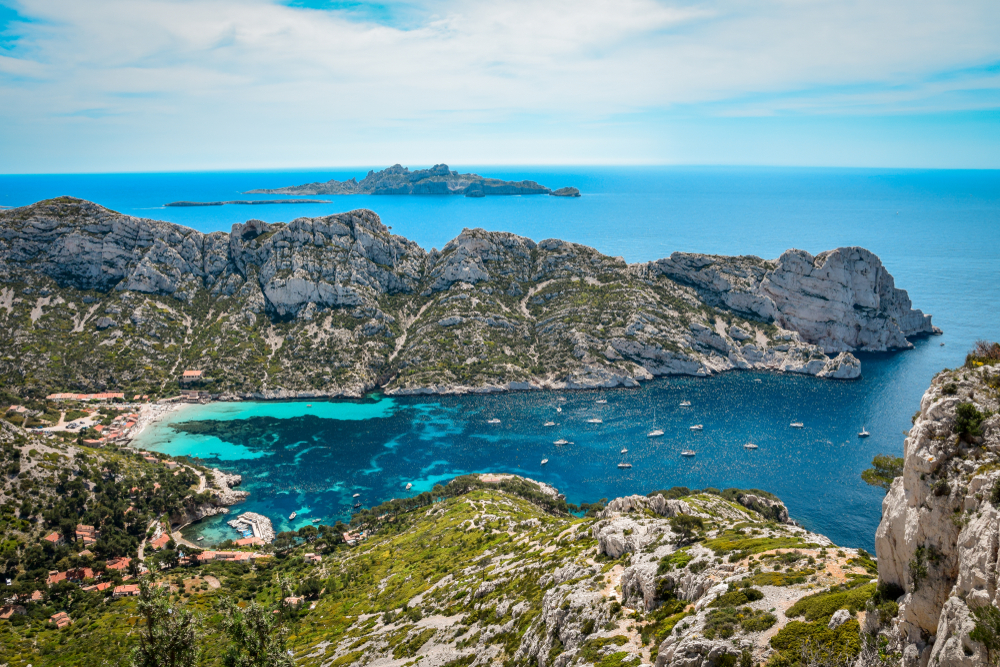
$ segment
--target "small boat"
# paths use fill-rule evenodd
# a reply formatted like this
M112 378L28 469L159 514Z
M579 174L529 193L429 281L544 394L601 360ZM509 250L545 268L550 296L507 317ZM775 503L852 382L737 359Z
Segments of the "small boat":
M356 509L361 507L361 503L360 502L356 502L352 507Z
M545 458L547 459L542 459L540 465L544 465L548 463L549 459Z
M691 407L691 402L687 400L685 400L680 403L680 407Z
M360 497L361 494L360 493L356 493L351 497L356 498Z
M692 457L696 455L696 452L692 450L685 450L681 452L681 455L687 457Z
M293 511L289 516L289 520L293 520L296 518L297 514L297 513Z
M657 429L656 430L650 431L647 435L647 437L653 438L654 437L659 437L664 435L664 431Z
M624 454L628 452L628 449L626 448L622 448L620 452L622 454Z
M313 520L312 518L312 523L318 523L323 519L319 518L314 518Z
M618 466L619 469L628 469L632 468L632 464L626 463L619 463Z
M599 399L595 401L598 404L606 404L608 400L604 399Z
M762 383L762 379L761 379L758 378L753 380L754 383Z
M488 424L497 424L501 423L501 420L496 418L494 418L487 421Z
M409 490L413 487L412 483L407 483L405 487L405 490Z
M758 445L757 445L753 443L746 443L744 446L745 449L749 449L753 450L758 449Z
M551 427L556 425L555 422L553 422L549 421L551 422L547 422L543 425L546 427Z
M865 438L863 437L867 437L871 434L863 427L861 431L858 433L858 437Z
M196 541L198 541L199 542L204 540L204 536L199 536Z
M562 412L562 408L561 407L557 407L556 410L561 413Z
M690 430L695 431L701 431L703 430L703 426L701 424L697 424L690 427Z
M564 439L560 439L552 443L558 446L569 444L569 441L568 441Z
M312 404L306 404L308 405L305 407L310 408L312 407Z
M592 418L592 419L585 420L588 422L586 423L599 424L603 423L603 420L599 418Z
M796 428L804 428L804 424L801 422L792 422L789 427Z

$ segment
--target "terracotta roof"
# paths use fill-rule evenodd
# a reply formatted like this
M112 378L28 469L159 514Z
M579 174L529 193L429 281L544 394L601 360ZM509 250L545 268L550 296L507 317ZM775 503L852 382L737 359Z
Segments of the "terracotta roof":
M139 586L136 584L124 584L114 588L113 595L116 596L134 596L139 594Z

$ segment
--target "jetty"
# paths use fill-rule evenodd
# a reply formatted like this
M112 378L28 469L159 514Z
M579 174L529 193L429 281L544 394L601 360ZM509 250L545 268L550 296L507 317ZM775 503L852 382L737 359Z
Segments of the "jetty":
M231 527L241 532L248 530L252 531L253 537L258 539L264 543L271 543L275 539L275 535L271 520L264 516L253 512L244 512L243 514L227 522Z

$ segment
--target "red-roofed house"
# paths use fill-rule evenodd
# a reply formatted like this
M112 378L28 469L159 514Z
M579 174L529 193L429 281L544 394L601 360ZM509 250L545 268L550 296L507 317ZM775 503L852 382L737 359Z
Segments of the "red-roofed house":
M50 571L48 577L46 581L47 585L51 587L51 586L66 580L67 578L67 572Z
M157 550L165 548L171 538L167 533L162 533L161 535L150 543L150 547L155 550Z
M33 602L37 602L43 600L43 595L40 590L36 590L32 592L30 600Z
M257 545L262 543L262 539L255 537L247 537L235 541L234 544L241 547L246 546L250 546Z
M308 564L317 564L322 562L322 556L318 554L312 553L306 553L304 556L304 562Z
M25 615L26 611L24 607L20 605L12 605L8 604L0 607L0 619L5 620L10 619L15 614Z
M47 542L53 545L60 545L64 543L62 536L58 532L54 532L41 539L46 542Z
M107 561L106 569L111 570L123 571L127 569L131 561L131 559L127 557L123 557Z
M50 623L54 624L60 629L72 624L73 622L72 620L66 612L58 612L50 617Z
M92 569L87 567L78 568L72 569L66 572L66 579L73 581L81 581L87 579L91 579L94 577L94 573Z
M83 542L84 546L89 546L95 544L100 533L96 530L94 526L79 524L76 527L76 540Z
M87 591L94 591L101 592L113 586L111 582L102 582L97 584L83 587L82 590Z
M115 587L113 594L114 597L137 596L139 595L139 586L136 584L126 584Z

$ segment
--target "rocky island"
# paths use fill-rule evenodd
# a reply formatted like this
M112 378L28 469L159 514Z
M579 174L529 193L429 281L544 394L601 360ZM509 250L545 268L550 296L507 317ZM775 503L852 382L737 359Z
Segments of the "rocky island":
M484 197L490 195L535 195L544 194L562 197L580 197L579 189L572 187L564 187L552 190L533 181L505 181L481 176L477 174L463 174L450 170L446 164L438 164L431 168L412 171L398 164L378 172L371 170L360 182L353 178L346 181L335 180L271 189L253 189L244 194L326 195L355 194L396 195L464 195L468 197Z
M915 309L875 254L861 248L841 248L815 255L791 249L775 260L678 253L657 261L632 264L581 245L550 238L539 242L508 233L467 229L441 249L428 251L391 231L368 209L274 225L255 220L207 235L175 224L125 216L84 200L63 197L0 213L0 378L4 386L27 392L121 389L160 397L177 391L184 369L198 369L194 387L225 397L265 398L359 396L379 386L388 393L435 393L635 386L640 381L664 375L708 376L732 369L766 369L841 379L858 378L861 364L851 352L909 348L908 337L935 333L930 317Z

